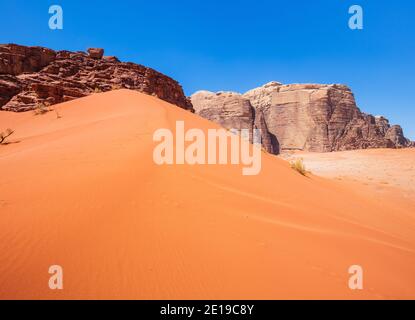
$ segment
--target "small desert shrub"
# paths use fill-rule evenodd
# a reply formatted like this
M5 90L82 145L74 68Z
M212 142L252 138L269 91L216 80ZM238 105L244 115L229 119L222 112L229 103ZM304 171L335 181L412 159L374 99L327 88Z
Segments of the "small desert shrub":
M305 165L303 161L303 159L299 158L292 162L291 163L291 168L295 170L301 174L301 175L306 176L307 173Z
M38 103L36 106L34 111L35 115L42 115L50 111L49 107L47 106L43 103Z
M5 140L14 133L14 130L10 129L5 130L7 131L1 132L0 133L0 144L4 144L6 143Z
M52 109L55 111L56 117L58 119L62 118L62 117L57 108L56 107Z
M102 93L103 92L101 88L100 87L96 87L94 91L94 93Z

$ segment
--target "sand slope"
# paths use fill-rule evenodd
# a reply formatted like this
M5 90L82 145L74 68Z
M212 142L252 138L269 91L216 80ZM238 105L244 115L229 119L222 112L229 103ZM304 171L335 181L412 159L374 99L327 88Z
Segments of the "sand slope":
M293 171L286 162L273 156L263 155L262 173L257 176L241 176L241 167L216 165L194 166L155 166L152 157L153 148L152 133L159 128L174 128L176 120L184 120L187 128L216 128L215 124L153 97L127 90L121 90L95 95L59 105L60 119L52 112L44 115L0 113L0 128L10 127L16 130L10 141L20 142L0 147L0 298L86 299L218 299L359 298L415 298L415 213L396 204L384 205L336 181L313 176L306 178ZM359 263L364 269L364 291L351 291L348 287L348 267ZM64 291L53 291L48 288L48 267L54 264L62 265L64 272Z

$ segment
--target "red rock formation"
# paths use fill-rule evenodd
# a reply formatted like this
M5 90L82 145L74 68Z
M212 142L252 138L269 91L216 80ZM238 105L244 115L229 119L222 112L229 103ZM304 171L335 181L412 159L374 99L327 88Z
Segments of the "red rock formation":
M56 52L47 48L37 47L26 47L13 44L7 45L0 45L0 74L18 75L23 73L36 72L40 71L44 67L46 66L56 59Z
M10 44L8 45L0 45L0 109L18 112L32 110L39 104L52 105L88 95L94 92L107 91L120 88L125 88L135 90L156 96L187 110L193 111L190 101L186 98L180 85L174 80L152 69L132 63L122 63L115 57L103 57L104 50L95 48L89 49L88 54L83 52L55 51L40 47L28 47Z
M249 138L252 143L253 139L253 129L260 129L262 143L265 150L271 153L279 153L279 147L275 137L269 132L263 115L260 110L256 111L252 106L248 98L244 98L241 94L233 92L222 92L214 93L206 91L200 91L191 96L191 100L197 114L220 125L225 128L238 130L247 129L251 133Z
M104 50L100 48L90 48L87 50L90 57L94 59L102 59L104 54Z
M262 129L268 132L263 137L264 148L273 153L290 150L301 150L319 152L373 148L398 148L414 146L413 142L404 137L401 127L397 126L390 126L387 119L362 113L356 105L353 93L347 86L340 85L298 84L286 85L276 82L271 82L259 88L253 89L244 94L232 93L232 99L225 100L216 98L214 93L203 91L194 94L191 99L197 113L230 129L238 120L234 118L242 111L241 106L249 105L254 108L254 123ZM243 123L246 127L250 124ZM228 120L231 115L232 121Z

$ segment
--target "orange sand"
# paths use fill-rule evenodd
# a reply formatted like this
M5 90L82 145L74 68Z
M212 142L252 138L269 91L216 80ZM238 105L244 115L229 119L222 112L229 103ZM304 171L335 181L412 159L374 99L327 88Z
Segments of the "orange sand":
M153 97L127 90L121 90L91 96L59 105L60 119L52 112L44 115L0 113L0 128L13 128L17 132L8 140L15 142L0 148L0 299L290 299L346 298L351 299L415 298L415 216L413 208L394 203L385 204L339 181L312 176L304 177L289 168L288 163L274 156L263 154L261 175L255 176L242 176L241 167L219 165L189 166L156 166L153 162L153 132L162 127L174 129L176 120L184 120L187 128L217 128L215 124ZM356 263L364 268L364 291L353 291L348 288L348 267ZM54 292L48 288L48 267L55 264L62 265L64 273L64 290Z
M307 168L317 175L340 180L350 180L362 183L371 186L377 191L381 193L392 191L391 189L399 190L404 198L415 200L415 148L410 148L406 149L377 149L357 150L326 153L296 152L283 154L281 157L290 161L298 158L302 158Z

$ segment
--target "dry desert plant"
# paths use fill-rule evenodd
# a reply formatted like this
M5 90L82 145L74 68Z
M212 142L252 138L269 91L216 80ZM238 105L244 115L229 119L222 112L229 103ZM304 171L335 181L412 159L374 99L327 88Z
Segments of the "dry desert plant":
M45 114L51 110L43 103L38 103L36 106L34 111L35 115L41 115Z
M302 158L299 158L292 162L291 163L291 168L295 170L301 174L301 175L306 176L307 173L305 165Z
M62 118L62 117L57 108L56 107L52 109L55 111L56 117L58 119Z
M0 144L4 144L6 143L5 140L14 133L14 130L13 130L9 128L5 131L0 133Z

